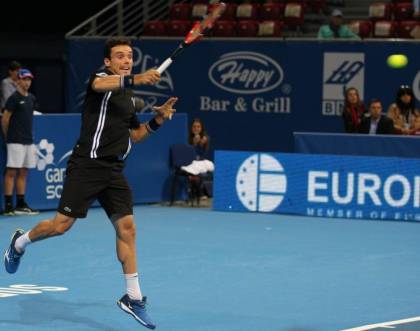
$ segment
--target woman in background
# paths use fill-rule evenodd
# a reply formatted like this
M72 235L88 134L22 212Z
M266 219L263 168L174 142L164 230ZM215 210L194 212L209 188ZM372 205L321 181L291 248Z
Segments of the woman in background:
M360 123L362 118L366 112L365 107L363 103L360 99L359 93L357 89L353 87L351 87L345 90L345 97L343 113L344 128L346 133L357 133L359 128Z

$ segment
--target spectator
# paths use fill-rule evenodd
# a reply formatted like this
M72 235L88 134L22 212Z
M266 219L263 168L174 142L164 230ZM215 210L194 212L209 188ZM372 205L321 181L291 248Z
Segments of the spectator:
M199 202L200 197L204 195L211 197L212 195L212 182L211 178L204 178L201 176L214 172L214 165L212 161L205 159L206 154L209 149L209 137L205 130L203 122L199 119L195 118L191 125L189 133L189 143L195 147L196 151L196 159L190 165L181 167L181 169L190 174L189 178L189 182L192 198L196 198Z
M396 133L407 135L412 134L420 129L420 112L416 109L415 104L415 97L412 89L407 85L401 85L397 92L396 99L395 103L391 104L388 110L388 117L394 121L394 126Z
M394 134L394 125L392 119L382 114L382 102L378 99L372 99L369 104L369 110L370 116L363 118L360 124L359 128L359 132L361 133L374 135L377 134Z
M366 112L365 107L363 103L360 99L359 93L357 89L352 87L346 89L345 93L345 97L343 113L344 128L346 133L357 133L359 128L360 123L362 119Z
M8 69L8 77L3 79L0 84L0 111L3 111L6 104L8 98L16 91L16 87L18 78L17 76L18 72L21 67L21 64L16 61L13 61L9 64Z
M349 29L346 25L343 24L343 16L342 12L338 9L334 9L331 13L329 19L329 23L321 26L318 32L318 39L324 40L333 39L360 39L360 37Z
M4 183L5 204L4 215L35 215L39 212L29 207L24 198L26 187L26 181L28 172L28 168L34 168L36 165L36 150L33 142L32 123L35 100L35 96L28 92L32 82L33 76L31 72L27 69L19 69L17 76L17 90L7 100L2 120L2 128L7 146L7 162ZM16 179L16 191L17 199L16 208L13 209L12 197L15 184Z
M192 123L190 128L189 137L189 143L194 146L196 150L197 160L202 160L209 148L209 137L206 133L203 122L199 118L195 118Z

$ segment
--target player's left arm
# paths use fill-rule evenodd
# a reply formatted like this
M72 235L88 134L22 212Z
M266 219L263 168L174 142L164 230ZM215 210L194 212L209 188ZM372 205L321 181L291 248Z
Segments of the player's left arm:
M140 125L138 128L130 130L130 136L133 142L135 143L139 142L143 140L153 133L167 120L171 118L173 114L176 110L173 107L177 100L177 97L171 97L162 105L153 107L153 109L158 114L153 119L146 123Z

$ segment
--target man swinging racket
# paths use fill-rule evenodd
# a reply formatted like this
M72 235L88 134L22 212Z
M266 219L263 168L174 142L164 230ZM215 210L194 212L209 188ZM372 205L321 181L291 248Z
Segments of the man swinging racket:
M10 273L16 272L27 245L45 239L63 234L70 229L77 219L86 217L89 207L97 199L106 212L116 231L117 254L123 270L127 288L126 293L117 303L120 308L132 316L140 323L150 329L154 329L155 325L146 312L146 298L141 295L136 262L135 225L133 215L132 193L123 174L124 162L131 148L131 141L138 142L155 132L176 110L172 108L178 98L173 97L167 100L162 106L153 108L158 114L146 124L140 124L136 116L131 87L138 85L151 85L160 81L160 74L155 70L149 70L141 74L131 74L133 63L133 54L130 41L123 38L111 38L106 43L104 50L105 69L95 72L91 77L88 84L82 117L82 123L80 137L68 162L62 196L54 219L42 221L30 231L16 230L12 237L10 245L4 255L5 269Z

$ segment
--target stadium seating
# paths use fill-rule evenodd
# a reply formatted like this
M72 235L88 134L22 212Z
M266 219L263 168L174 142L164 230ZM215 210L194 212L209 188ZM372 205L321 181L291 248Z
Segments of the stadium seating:
M237 36L242 37L256 37L258 32L258 21L254 20L239 20L237 24Z
M302 3L294 2L292 3L287 3L285 7L284 18L285 25L287 26L289 30L296 30L300 29L304 22L304 8Z
M213 36L218 37L235 37L236 35L236 21L230 20L218 20L220 21L216 21L216 22L213 29Z
M306 7L311 11L314 13L319 13L325 9L327 5L327 1L325 0L306 0L305 3Z
M282 18L283 18L285 5L282 3L264 3L260 8L260 19L263 20L278 20Z
M258 17L258 5L253 3L245 3L238 5L238 6L236 10L236 18L239 20L256 20Z
M373 32L373 37L376 38L391 38L395 37L396 27L396 23L393 21L377 21L374 23Z
M168 36L184 36L187 34L191 27L191 21L187 20L172 20L168 22L167 28L167 32Z
M226 6L226 8L220 19L225 20L234 20L236 16L237 6L237 4L233 3L227 3Z
M409 21L401 21L398 23L397 30L397 34L399 38L401 38L412 39L413 37L411 34L412 31L417 25L420 29L420 22L418 21L411 20Z
M357 21L353 21L348 25L351 30L362 38L368 38L371 36L372 30L372 25L371 21L365 20L355 20Z
M154 20L156 21L150 21L146 23L144 28L143 35L148 36L163 36L167 35L166 25L166 21L160 21Z
M192 9L192 5L187 3L176 3L171 6L169 14L169 18L172 20L190 20L191 18Z
M394 6L394 16L395 20L401 21L404 20L411 20L413 17L413 13L414 11L412 3L407 3L401 2L403 3L396 3Z
M281 37L283 33L283 28L284 24L282 21L274 20L272 21L264 21L259 23L258 29L258 33L257 35L261 37Z
M372 21L387 20L391 20L392 16L392 4L388 3L378 2L379 3L374 3L370 4L369 9L369 17Z
M192 18L195 19L200 19L207 14L208 8L208 4L198 3L192 6Z

